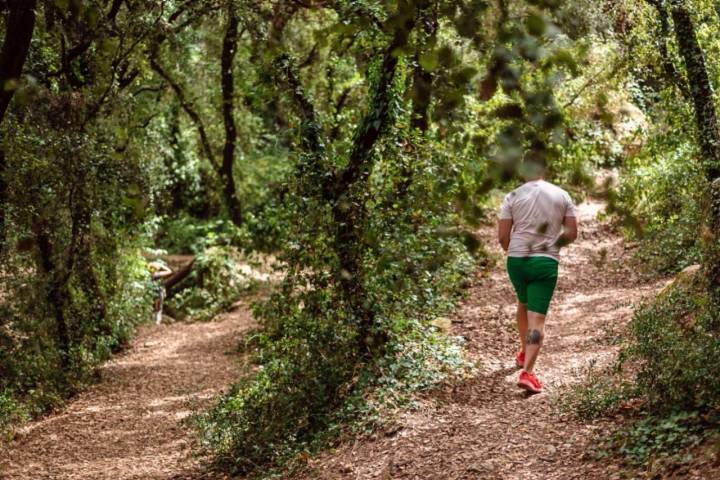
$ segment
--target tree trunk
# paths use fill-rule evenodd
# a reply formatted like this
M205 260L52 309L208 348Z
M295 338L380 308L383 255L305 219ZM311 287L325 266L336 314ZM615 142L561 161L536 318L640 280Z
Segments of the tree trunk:
M242 209L237 194L233 170L234 164L237 140L237 130L234 115L234 86L233 63L236 54L239 35L239 20L235 8L235 1L228 1L228 24L224 39L221 60L221 79L223 102L222 108L225 131L225 142L221 169L224 185L224 194L228 210L232 221L239 227L242 223Z
M712 292L720 292L720 249L718 245L720 238L720 133L718 129L716 110L712 88L706 67L703 53L698 41L692 20L683 0L672 0L671 11L677 42L686 67L690 93L693 103L699 143L706 175L711 185L708 225L710 234L706 247L705 270Z
M177 270L171 275L161 282L167 292L166 299L170 299L182 290L174 288L191 274L196 260L193 256L191 261Z
M325 164L326 152L325 144L322 137L322 129L319 123L315 109L306 94L299 78L297 69L288 53L283 53L274 62L274 67L277 73L278 81L282 83L291 95L301 118L301 136L302 146L306 153L304 160L298 164L296 177L306 180L302 183L304 187L303 195L312 195L327 200L332 199L334 186L333 181L333 176L327 174L330 167Z
M373 332L375 316L363 283L364 277L362 263L366 250L363 234L368 196L367 181L373 166L373 150L392 120L393 85L398 64L398 53L405 46L417 20L415 7L403 0L398 7L397 16L389 21L395 28L392 40L386 48L369 108L356 131L347 166L336 175L329 175L324 164L325 148L313 106L306 97L298 79L296 70L286 53L282 55L274 62L279 76L292 95L303 121L302 145L309 154L299 174L299 178L307 178L313 193L332 206L333 222L335 226L333 246L339 265L334 275L341 297L357 323L358 339L358 348L362 355L368 357L383 348L387 335L383 332Z
M373 149L392 118L390 109L393 95L392 88L398 63L398 51L405 46L416 21L416 12L408 12L402 7L406 4L402 2L398 9L402 18L384 55L380 73L370 107L359 126L354 140L347 167L338 175L334 197L333 214L334 222L337 226L334 243L340 269L337 276L344 297L358 321L359 348L364 355L370 355L384 345L387 336L381 332L373 332L374 316L372 309L368 304L368 299L363 282L362 262L365 251L363 236L363 229L366 212L367 190L367 180L372 167Z
M1 124L11 99L15 92L16 88L15 82L19 80L29 49L35 23L36 0L13 0L9 2L10 12L7 22L4 42L0 56L0 124Z
M428 0L421 1L418 11L418 21L423 27L422 33L423 39L416 48L415 59L415 64L413 74L413 90L412 94L413 104L411 123L412 128L417 129L423 134L429 129L429 109L432 97L433 83L433 76L432 72L425 70L421 64L421 57L424 52L423 50L434 43L434 39L437 33L438 25L438 16L431 10L432 2Z
M432 98L434 77L433 73L425 69L421 63L422 56L428 48L434 48L439 25L437 12L433 10L434 2L430 0L422 0L418 7L417 21L422 26L422 30L417 34L422 37L418 41L415 54L413 75L411 128L417 131L420 136L424 137L430 127L430 107ZM396 188L396 198L402 198L406 196L413 182L414 172L413 166L407 158L402 163L399 181Z
M6 22L6 32L0 56L0 126L3 121L10 102L15 92L18 81L21 75L23 66L27 57L34 29L36 14L35 16L36 0L11 0L9 4L10 12ZM4 244L6 235L5 216L5 205L7 201L7 186L5 177L6 167L6 160L4 151L0 145L0 250Z
M65 310L66 299L68 295L67 288L67 282L69 275L65 272L60 272L54 258L54 248L48 232L48 225L44 222L40 222L35 228L36 241L38 248L38 265L47 279L47 289L46 296L48 306L52 309L52 313L55 323L55 333L60 359L60 366L63 372L67 371L69 364L70 339Z
M676 86L680 91L685 99L689 100L691 96L688 86L685 80L677 70L669 53L668 48L668 44L670 33L670 27L667 9L665 7L664 0L648 0L656 9L658 13L659 27L656 36L656 41L666 79L666 81Z

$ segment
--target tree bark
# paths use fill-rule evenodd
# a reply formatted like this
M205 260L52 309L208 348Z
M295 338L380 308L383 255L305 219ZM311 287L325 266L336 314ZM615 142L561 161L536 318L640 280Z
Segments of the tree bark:
M176 271L172 273L169 277L162 281L163 286L167 292L166 300L171 298L180 291L174 288L191 274L196 260L193 256L191 261Z
M35 11L37 0L14 0L9 2L10 12L7 19L5 36L0 56L0 124L1 126L11 100L16 90L16 86L22 73L22 69L27 57L34 29L36 17ZM6 225L5 210L7 199L7 186L5 176L7 165L4 151L0 145L0 250L4 244L6 235Z
M239 20L235 7L235 2L231 0L228 3L228 24L224 39L221 60L221 82L223 102L222 108L225 133L225 143L223 151L223 158L220 171L224 182L224 196L231 219L238 227L242 224L242 209L237 194L234 176L234 165L237 142L237 130L234 115L234 86L233 63L237 50L237 45L239 37Z
M306 153L305 157L298 165L296 177L304 180L304 195L312 195L327 200L332 199L333 175L327 172L328 166L324 164L326 151L321 128L314 106L308 98L299 78L297 68L288 54L284 53L274 61L274 67L277 72L278 82L283 84L291 95L301 119L301 138L302 146Z
M35 11L37 0L14 0L9 2L10 12L7 20L5 37L0 57L0 125L3 120L9 104L17 87L12 83L18 81L22 72L22 69L28 54L36 17Z
M210 142L205 125L200 115L188 99L181 87L169 74L161 65L157 57L157 52L150 53L150 67L166 81L175 94L181 106L196 127L200 140L201 147L206 157L216 171L219 169Z
M375 317L365 289L362 262L366 250L363 234L367 197L367 180L373 165L373 151L377 143L392 121L393 85L398 64L398 53L405 46L417 20L417 7L406 1L401 1L395 17L388 23L395 26L392 40L386 48L369 108L356 131L347 166L335 175L329 175L324 166L325 146L313 106L306 97L298 79L296 69L286 54L280 56L275 62L280 78L292 95L302 120L303 128L302 138L304 147L308 154L300 169L310 174L309 181L314 194L332 206L333 222L335 226L333 247L338 260L338 269L333 275L345 304L352 313L357 326L359 352L368 358L384 346L387 336L382 332L373 332ZM318 175L317 182L313 182L313 175Z
M676 39L686 67L690 93L692 99L698 136L706 177L711 185L708 224L710 236L706 243L705 260L705 271L712 293L717 294L720 290L720 249L718 245L720 238L720 133L718 129L717 116L712 87L706 67L703 53L697 38L692 20L683 0L671 0L671 11Z
M69 273L59 271L54 258L54 248L53 243L48 233L48 226L46 222L39 222L35 227L35 235L38 248L38 265L43 273L47 278L47 289L46 296L48 305L52 310L55 323L55 333L60 359L60 367L65 372L69 366L69 354L71 345L65 310L66 300L68 296L67 287L67 282L69 278Z
M422 26L422 30L417 35L422 37L417 41L413 74L411 128L418 132L420 137L424 137L430 126L430 107L432 99L434 83L434 77L433 72L426 70L421 63L421 59L428 47L433 49L439 25L437 12L433 10L434 2L430 0L422 0L419 4L417 18L418 23ZM413 166L406 158L401 167L400 177L396 189L396 198L402 198L406 196L413 182L414 176Z

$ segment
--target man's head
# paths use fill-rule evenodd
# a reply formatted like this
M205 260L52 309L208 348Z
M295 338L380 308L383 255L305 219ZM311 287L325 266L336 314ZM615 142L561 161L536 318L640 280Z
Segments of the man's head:
M543 155L531 154L526 156L519 168L519 175L526 181L530 181L544 178L547 170L547 162Z

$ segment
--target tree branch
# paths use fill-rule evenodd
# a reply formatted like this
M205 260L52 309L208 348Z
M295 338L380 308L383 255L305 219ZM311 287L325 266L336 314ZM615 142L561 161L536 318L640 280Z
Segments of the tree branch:
M219 172L220 168L217 163L204 123L200 115L193 105L188 99L183 89L168 73L159 62L157 56L157 52L151 52L150 57L150 67L157 73L167 82L175 94L183 109L194 124L198 132L202 149L206 157L212 166Z

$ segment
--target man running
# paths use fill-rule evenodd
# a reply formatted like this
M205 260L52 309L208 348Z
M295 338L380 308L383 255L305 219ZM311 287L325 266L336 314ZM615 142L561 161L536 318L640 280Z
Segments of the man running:
M533 372L540 349L543 343L545 318L557 283L560 248L574 241L577 236L577 223L575 207L568 193L562 189L544 180L546 165L526 164L527 169L535 172L523 175L527 182L506 196L502 205L498 225L498 238L502 247L507 253L507 271L519 299L516 316L520 338L521 347L516 359L516 365L523 369L519 375L518 386L532 393L542 393L542 386Z

